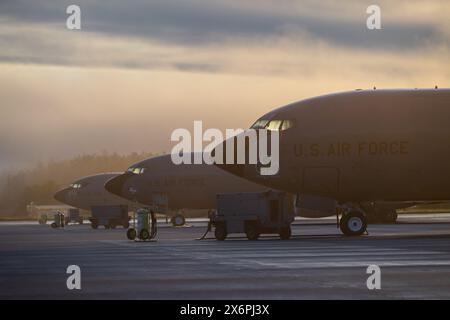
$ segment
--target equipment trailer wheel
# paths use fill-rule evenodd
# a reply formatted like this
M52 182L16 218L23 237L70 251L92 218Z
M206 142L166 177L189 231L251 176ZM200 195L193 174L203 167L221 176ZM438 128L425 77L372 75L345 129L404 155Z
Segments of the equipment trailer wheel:
M139 238L142 240L146 240L149 239L149 233L147 229L142 229L140 232Z
M137 235L137 233L135 229L133 228L131 228L127 230L127 238L130 240L135 240Z
M225 240L227 236L227 232L225 224L221 223L217 223L215 229L215 238L220 241L221 241Z
M259 238L260 234L258 226L256 223L247 223L245 230L246 235L249 241L250 240L256 240Z
M367 219L363 213L358 211L350 211L342 216L340 220L340 228L344 235L349 236L357 236L362 235L366 231L367 227Z
M289 226L285 226L287 227L282 227L279 232L280 239L285 240L289 240L291 236L291 227Z

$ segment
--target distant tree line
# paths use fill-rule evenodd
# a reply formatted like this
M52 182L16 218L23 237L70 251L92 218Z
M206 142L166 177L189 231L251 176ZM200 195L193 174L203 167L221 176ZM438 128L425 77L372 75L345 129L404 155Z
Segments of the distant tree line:
M26 216L26 206L33 201L36 205L53 204L58 202L52 198L55 192L81 177L103 172L122 171L126 170L131 164L152 156L152 153L133 153L125 155L104 152L101 154L94 154L80 155L73 158L59 161L50 161L47 163L40 162L34 167L13 172L9 172L1 177L4 181L0 184L2 187L0 191L0 216Z

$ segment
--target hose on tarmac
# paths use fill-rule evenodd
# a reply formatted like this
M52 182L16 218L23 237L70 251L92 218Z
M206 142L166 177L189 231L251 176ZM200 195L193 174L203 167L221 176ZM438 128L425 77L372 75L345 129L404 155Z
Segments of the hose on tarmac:
M152 239L156 237L157 233L157 222L156 215L153 210L150 211L151 217L151 230L150 234L149 239Z
M212 226L214 225L214 211L209 211L208 213L208 217L209 219L207 229L205 233L198 239L196 240L201 240L205 239L206 235L212 230Z

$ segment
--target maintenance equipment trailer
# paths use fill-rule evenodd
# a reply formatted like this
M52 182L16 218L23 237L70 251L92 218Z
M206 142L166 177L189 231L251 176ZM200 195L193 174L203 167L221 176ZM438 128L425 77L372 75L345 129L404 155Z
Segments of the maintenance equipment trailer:
M215 236L217 240L225 240L228 234L233 233L246 233L248 240L256 240L263 233L278 233L281 239L289 239L291 235L291 224L294 220L295 213L293 196L284 192L271 190L266 192L221 194L217 194L217 213L214 219L215 231Z
M124 205L107 205L103 206L95 206L91 207L91 212L92 216L88 219L91 221L91 228L96 229L102 225L107 229L114 228L120 225L125 228L129 228L129 222L130 218L128 214L128 206Z
M76 208L69 208L67 212L67 215L65 219L65 224L67 225L71 222L77 223L79 224L83 224L83 218L80 214L80 210Z

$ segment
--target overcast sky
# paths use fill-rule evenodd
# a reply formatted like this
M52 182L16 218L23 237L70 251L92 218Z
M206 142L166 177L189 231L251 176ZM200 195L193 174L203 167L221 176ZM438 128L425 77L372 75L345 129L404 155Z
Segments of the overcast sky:
M83 1L17 0L0 0L0 168L18 168L42 160L64 158L83 153L107 151L123 153L134 151L171 151L170 132L181 127L192 129L192 120L203 120L205 127L232 128L247 127L257 118L271 109L299 99L330 92L360 88L431 87L450 87L450 1L379 1L207 0L152 1L136 0ZM366 30L366 9L371 3L381 6L382 30ZM66 25L66 8L71 3L81 7L82 30L67 30Z

